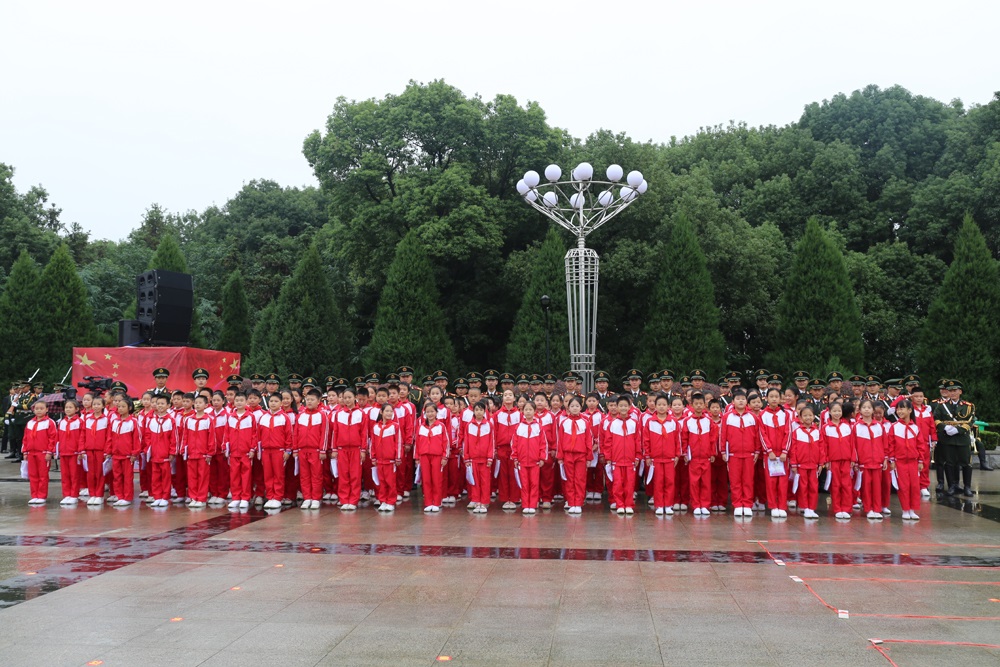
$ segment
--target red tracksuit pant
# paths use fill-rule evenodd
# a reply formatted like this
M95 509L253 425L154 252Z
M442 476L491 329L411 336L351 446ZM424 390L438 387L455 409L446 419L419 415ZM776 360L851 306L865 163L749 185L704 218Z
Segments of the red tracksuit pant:
M898 486L897 494L903 511L914 511L918 509L920 504L920 489L918 465L917 460L896 460L896 470Z
M798 467L799 476L798 487L796 497L798 509L805 509L816 510L818 501L818 485L817 468L810 468Z
M445 472L446 476L445 487L443 493L447 496L460 498L465 482L465 467L464 463L459 456L451 456L448 461Z
M113 475L113 493L121 500L133 501L134 497L134 467L132 461L127 458L114 458L112 471Z
M295 500L301 488L300 478L301 470L297 473L296 470L296 459L293 455L284 464L284 488L283 499Z
M851 467L851 462L847 460L830 461L829 471L831 478L830 486L831 504L831 510L834 514L844 512L850 513L853 507L854 493L852 479L850 475Z
M492 476L489 464L484 460L475 460L471 462L473 478L475 484L468 486L471 502L487 505L490 503L491 495L491 485Z
M689 463L688 468L691 503L692 507L706 509L710 506L711 500L711 474L712 476L711 464L708 459L703 459L693 458Z
M647 486L647 494L651 493L654 500L654 508L665 508L672 505L675 494L675 476L676 468L672 459L662 460L655 460L652 465L654 475Z
M884 504L883 507L888 507L890 500L892 490L891 475L891 470L887 469L882 472L882 500Z
M440 506L443 495L443 474L441 466L441 455L421 455L419 458L421 478L425 507L432 506Z
M262 459L255 458L251 465L252 495L257 496L270 498L267 493L267 487L265 482L264 467ZM277 499L280 501L282 498L280 495Z
M361 486L361 471L360 448L343 448L338 451L338 496L341 504L348 504L357 505L360 500Z
M404 492L408 492L412 490L414 481L415 467L412 451L408 451L404 450L401 462L397 467L396 478L397 496L402 496Z
M612 481L612 502L616 504L616 508L634 508L634 500L633 491L635 487L635 480L636 472L634 466L630 462L625 464L616 464L614 467L614 477Z
M25 455L25 458L28 462L28 468L30 492L30 498L38 498L47 499L49 480L49 462L45 461L45 452L31 452Z
M594 493L603 494L605 486L604 483L604 470L603 465L587 466L587 470L586 493Z
M95 450L87 450L85 453L86 457L87 467L86 475L89 495L92 497L102 498L104 495L103 452Z
M689 465L684 457L681 457L675 470L675 489L674 504L680 504L693 506L690 495L689 472Z
M322 489L322 470L319 450L306 448L299 451L298 455L299 479L304 500L321 500L323 494Z
M514 467L509 447L505 453L502 448L498 453L499 466L498 499L499 503L514 502L519 502L521 499L521 490L517 485L514 473Z
M866 513L872 511L881 513L884 506L882 494L882 472L881 468L867 468L863 470L861 492L863 509Z
M567 507L580 507L584 504L587 484L587 478L586 455L577 455L567 454L564 458L563 463L566 479L562 484ZM561 477L560 469L557 462L555 471L557 476Z
M789 487L788 480L788 475L770 476L768 469L768 463L769 457L765 457L762 462L766 479L767 501L768 509L777 509L787 511L787 495ZM787 460L785 463L785 469L787 474Z
M267 500L276 500L280 502L284 497L285 466L283 458L285 453L279 449L261 449L264 493Z
M731 455L727 467L732 499L733 508L752 508L754 496L754 478L757 467L752 456L739 458Z
M930 485L929 470L931 466L925 463L924 469L918 471L919 483L920 489L929 489ZM921 446L922 453L922 457L925 462L931 462L930 448L928 444L926 444Z
M213 458L210 467L209 492L210 496L224 499L231 493L230 464L228 458L221 453Z
M74 498L78 496L81 488L80 479L80 473L82 469L78 463L78 457L76 454L67 456L60 456L60 468L62 477L61 481L62 487L63 497L70 497Z
M248 501L251 499L252 465L252 459L246 454L239 456L231 457L228 463L229 475L229 487L234 501Z
M190 498L200 502L206 502L208 497L209 471L209 465L207 461L204 457L192 457L187 460L188 494Z
M556 481L560 474L558 464L554 457L548 457L539 472L539 497L542 502L552 502L556 491Z
M172 474L172 482L173 488L178 497L189 497L191 494L189 490L188 462L181 456L177 456L174 465L174 471Z
M721 456L717 456L715 460L711 465L711 505L725 507L729 503L730 487L730 483L727 464L723 461Z
M140 491L144 491L148 494L151 493L151 465L145 454L142 454L140 458L140 470L139 477Z
M170 466L170 462L152 462L148 464L151 468L151 488L150 493L155 500L170 500L171 479Z
M527 508L536 509L540 500L540 482L541 468L536 464L532 465L521 465L518 471L521 484L521 493L522 507Z
M376 497L380 503L386 503L391 505L395 505L397 500L397 466L391 462L379 462L376 466L379 483L376 488Z
M767 476L766 464L763 468L758 465L755 469L753 481L754 500L762 503L766 501L767 497L767 484L766 480ZM766 461L766 456L764 460Z

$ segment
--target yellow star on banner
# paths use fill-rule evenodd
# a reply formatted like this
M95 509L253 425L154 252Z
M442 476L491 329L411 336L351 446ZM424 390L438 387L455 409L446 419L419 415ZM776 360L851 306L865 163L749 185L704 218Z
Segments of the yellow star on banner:
M234 360L230 366L230 369L234 371L234 372L238 369L239 365L239 361Z
M226 363L226 358L222 358L222 363Z
M115 371L112 375L112 377L118 377L118 373L116 372Z
M111 360L112 356L111 354L105 354L105 359L107 360Z
M113 366L114 369L118 369L119 368L119 364L118 363L114 363Z
M79 360L80 364L91 368L95 361L88 358L86 352L82 355L76 355Z

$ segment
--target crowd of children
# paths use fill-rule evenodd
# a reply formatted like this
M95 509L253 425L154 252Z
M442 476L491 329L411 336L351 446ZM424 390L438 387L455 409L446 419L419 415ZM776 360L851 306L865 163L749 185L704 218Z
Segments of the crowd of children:
M277 385L245 390L238 375L225 393L204 388L190 393L153 388L134 401L121 390L66 401L60 421L49 419L45 401L34 402L23 445L32 506L46 503L51 461L59 459L63 506L112 504L123 509L134 503L136 470L142 499L152 508L222 506L238 511L257 505L273 511L299 503L301 510L319 510L324 502L348 512L369 504L381 512L392 512L420 488L424 512L434 513L467 497L470 512L484 514L493 503L531 515L560 501L568 515L580 515L585 504L607 500L611 510L627 517L643 495L658 517L690 509L700 518L732 508L736 517L748 518L767 508L774 519L784 519L792 506L807 520L819 519L819 490L830 491L830 513L846 521L857 508L874 521L890 515L889 494L896 489L904 520L917 520L920 501L930 497L928 472L937 440L971 429L971 418L937 419L914 375L893 394L880 394L872 376L859 393L834 372L826 383L810 378L782 389L780 377L763 370L755 373L753 389L745 389L738 374L728 374L714 395L698 370L676 390L672 372L657 373L648 393L641 390L642 374L631 370L618 394L608 392L608 374L598 373L595 393L577 394L578 377L567 373L564 393L531 390L535 376L516 389L514 378L488 370L486 388L479 377L459 382L460 393L452 394L443 370L420 393L396 374L354 383L330 377L325 395L310 377L299 387L279 390ZM971 416L957 380L938 383L946 413Z

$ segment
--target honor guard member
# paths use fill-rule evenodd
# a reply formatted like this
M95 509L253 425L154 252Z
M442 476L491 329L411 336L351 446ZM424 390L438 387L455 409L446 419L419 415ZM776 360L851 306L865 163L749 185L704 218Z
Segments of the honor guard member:
M818 416L821 415L826 406L823 399L826 388L825 382L818 378L812 378L808 385L809 396L807 400L809 405L813 408L814 415Z
M575 373L572 370L564 372L562 378L565 389L565 396L568 397L574 395L580 395L580 387Z
M555 392L557 381L556 374L548 373L542 376L543 384L543 390L546 396L551 399L552 396Z
M148 390L155 396L160 395L171 396L171 390L167 388L166 384L170 374L168 369L162 367L154 370L152 374L154 378L155 386Z
M238 374L231 374L226 378L227 384L231 387L235 387L238 389L240 388L243 382L243 378Z
M32 390L37 400L45 396L44 391L44 382L40 381L35 381L32 386Z
M660 391L667 395L668 403L674 396L678 394L674 386L675 375L672 369L665 369L660 372Z
M689 376L694 390L699 393L703 392L705 388L705 383L707 380L707 375L705 371L700 369L694 369Z
M920 386L920 378L915 374L908 374L903 379L904 386L903 393L908 396L912 393L914 387Z
M337 377L333 375L329 375L324 377L324 388L326 392L334 390L337 383ZM397 384L398 386L398 379Z
M838 395L841 395L844 379L843 375L840 372L834 371L828 374L826 381L828 388Z
M722 403L724 408L729 406L732 402L732 392L741 386L742 377L737 371L730 371L720 379L720 390L724 390L719 398Z
M543 385L542 376L538 374L531 374L529 378L530 396L532 398L537 394L543 392Z
M766 397L767 389L775 388L781 391L783 383L783 376L777 373L771 373L767 378L767 387L762 395L762 398Z
M367 387L365 379L363 376L358 376L353 379L354 388L357 390L364 390L367 395Z
M769 386L769 376L772 374L766 369L760 368L753 372L752 379L755 387L762 396L765 396Z
M296 390L301 393L302 389L302 384L303 376L297 373L293 373L289 375L287 380L288 382L289 389Z
M448 389L449 381L449 377L446 371L440 369L433 372L431 376L433 378L434 384L440 388L444 395L449 395Z
M600 411L607 414L607 402L611 396L609 389L610 377L608 373L604 371L598 371L595 375L595 391L598 396Z
M367 388L375 390L381 383L381 379L379 373L374 372L368 374L365 378L365 383Z
M850 389L852 397L857 399L861 399L864 397L865 385L865 377L858 375L852 375L848 380L850 383Z
M462 409L469 407L468 393L470 387L466 377L459 377L454 383L454 393L450 394L458 401Z
M515 396L524 395L531 399L530 384L530 379L528 374L522 373L516 376L516 387Z
M474 371L466 374L466 379L470 388L478 388L482 391L483 376L479 373Z
M660 391L661 385L661 377L659 371L655 371L648 374L646 380L649 391L649 395Z
M502 393L499 387L500 373L495 369L487 369L483 374L485 382L485 388L483 395L488 397L493 396L500 398Z
M689 376L684 375L680 378L679 382L681 390L681 395L686 399L686 394L688 389L692 387L692 382Z
M641 390L641 386L643 375L640 370L633 368L628 371L627 375L628 387L628 391L632 399L632 403L641 411L645 411L647 402L646 397L646 392Z
M903 382L902 378L891 378L886 383L886 387L885 396L886 402L890 405L903 393Z
M31 407L36 397L32 391L29 379L21 382L17 393L15 394L7 414L10 421L10 440L11 454L5 458L10 459L15 459L19 462L23 460L22 449L24 433L28 423L34 416Z
M868 375L865 379L865 398L875 401L876 400L881 400L881 379L874 375Z
M264 387L264 381L265 379L263 375L258 373L255 373L250 375L249 379L251 384L252 389L254 389L263 394L265 390Z
M500 394L508 390L516 392L515 383L515 378L513 374L506 372L500 374Z
M192 373L192 378L195 385L195 393L206 387L210 376L209 371L204 368L196 368Z
M625 394L630 392L630 382L627 373L620 378L621 389L621 393Z
M963 385L960 381L951 379L944 382L942 392L943 402L934 405L933 412L937 433L938 444L936 448L939 459L943 461L948 488L948 495L954 496L959 494L959 468L962 474L963 495L971 498L974 494L971 488L972 469L971 464L971 451L974 438L975 407L972 403L962 400Z
M111 384L110 391L113 394L118 393L123 396L128 396L128 387L124 382L120 381L116 381Z
M386 386L390 387L394 386L398 388L400 384L399 376L395 373L388 373L385 378L385 382Z
M432 375L427 375L422 379L423 395L429 398L429 391L431 387L435 386L435 381Z
M809 373L799 369L792 374L792 379L799 399L809 399L809 395L808 388L811 378Z
M400 383L409 385L408 399L415 405L419 405L423 397L421 389L414 384L414 368L407 366L399 366L396 370Z
M281 379L277 373L270 373L265 376L265 388L262 394L262 405L267 405L270 396L279 392Z
M349 387L348 378L338 377L334 386L335 391L339 394L341 393Z
M308 376L303 379L302 387L303 393L304 393L310 389L318 389L318 380L312 376Z

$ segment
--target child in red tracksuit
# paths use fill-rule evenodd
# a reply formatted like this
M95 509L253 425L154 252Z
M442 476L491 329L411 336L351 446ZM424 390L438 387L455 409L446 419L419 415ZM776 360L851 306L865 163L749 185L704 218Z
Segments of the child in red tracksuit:
M607 442L604 448L608 462L613 465L612 496L613 505L619 515L634 515L634 502L635 474L641 455L641 445L637 422L629 416L631 400L623 394L616 399L618 414L608 423L605 435Z
M424 512L431 513L439 512L443 494L443 472L449 458L450 442L449 426L443 421L438 419L438 409L431 400L424 401L423 416L418 423L415 438L414 453L419 463L424 500Z
M925 498L930 498L929 488L930 484L929 473L932 449L936 444L937 432L932 410L925 402L924 391L918 386L911 389L910 398L913 409L911 419L919 427L921 434L920 446L921 454L924 464L920 469L918 475L921 495Z
M799 413L800 425L792 432L789 462L793 471L798 474L797 507L806 519L819 519L816 509L818 500L818 474L828 460L824 449L821 431L815 422L815 414L811 405L804 405Z
M233 400L233 409L227 416L225 448L224 453L228 459L229 483L232 499L228 506L231 509L249 509L252 492L252 463L260 440L257 419L246 407L246 395L238 391Z
M586 397L586 410L584 414L587 417L594 440L594 448L587 460L587 475L586 500L597 500L601 499L605 487L604 480L605 473L600 454L598 441L601 433L604 416L600 409L600 404L598 396L592 393Z
M191 508L202 508L207 505L208 491L208 477L210 461L215 454L215 420L207 413L208 399L203 395L198 395L194 400L194 414L184 419L181 434L182 458L187 462L187 490L191 500L187 506Z
M144 426L143 446L146 448L148 463L151 467L151 496L153 500L150 506L156 508L167 508L170 500L171 478L170 463L176 460L177 434L175 422L168 412L169 401L167 396L159 395L153 398L154 414L146 419Z
M857 456L854 443L853 427L850 418L853 413L853 407L850 403L844 404L835 402L830 406L828 420L821 428L823 447L830 476L831 510L837 519L850 519L854 496L851 473L857 462Z
M862 505L868 519L883 520L882 473L888 466L888 458L885 447L885 431L884 426L874 420L874 406L872 400L866 399L860 403L861 418L855 423L853 433L861 478Z
M919 520L916 510L920 502L920 492L919 473L925 466L921 428L911 420L913 409L911 401L903 400L896 405L896 414L898 421L888 426L888 453L892 469L897 473L898 494L904 520Z
M109 452L112 458L113 471L113 494L119 499L114 503L114 507L127 507L131 505L134 497L134 465L141 451L141 428L138 420L134 415L134 405L131 399L122 396L118 404L118 414L120 418L111 425L109 440Z
M467 469L471 471L472 481L468 488L470 495L470 508L473 513L486 513L490 501L492 476L491 471L496 454L495 438L496 428L492 420L487 417L487 403L481 400L473 406L473 419L466 424L463 442L463 454Z
M557 422L556 429L556 458L566 478L563 483L566 511L571 515L581 514L586 492L588 463L593 457L594 438L590 418L582 413L582 403L579 396L571 396L566 403L568 414Z
M692 395L692 414L681 423L681 434L682 450L689 464L689 479L691 498L695 516L710 516L709 506L711 499L711 465L718 453L718 444L719 434L717 426L705 409L705 400L702 394L697 393Z
M65 416L58 424L58 433L57 454L60 464L63 498L60 504L69 506L78 504L78 497L82 486L80 476L81 468L78 462L80 457L84 430L83 425L83 419L80 413L80 404L75 400L70 399L65 402L64 407Z
M556 415L550 409L550 401L544 393L538 391L533 398L535 406L535 420L539 422L549 448L546 453L545 462L539 472L539 497L542 509L550 509L556 490L556 479L560 476L555 454L556 442Z
M787 517L788 468L787 463L791 431L791 419L788 412L781 404L781 394L775 387L767 391L767 407L759 414L759 431L762 449L765 455L763 463L766 482L767 501L773 518ZM781 460L782 470L780 474L773 474L770 468L771 462Z
M323 493L322 486L322 466L326 460L328 449L330 426L328 415L320 407L320 393L312 388L305 396L305 409L294 416L295 429L294 452L298 462L301 491L303 495L302 510L319 509ZM360 458L358 472L360 477ZM342 480L345 473L341 470ZM365 455L361 452L361 459Z
M360 501L361 487L361 460L363 449L367 448L367 439L370 428L365 410L357 405L355 393L350 389L345 389L342 394L342 409L332 415L332 437L330 445L332 458L337 460L338 482L338 495L342 510L346 511L355 510Z
M55 453L58 439L58 429L54 421L47 416L47 406L43 400L36 400L32 405L33 418L26 424L22 444L22 454L28 465L30 496L29 505L40 505L46 503L48 491L50 463Z
M527 402L522 409L523 419L515 430L512 442L512 458L520 483L523 514L534 515L540 499L540 472L548 457L548 445L542 423L535 418L535 403Z
M730 483L727 463L722 459L721 448L711 465L711 504L710 510L724 512L728 504L730 493ZM714 399L707 403L708 414L716 426L717 432L721 432L721 427L723 410L721 401Z
M690 502L689 466L686 457L681 455L675 468L673 510L677 511L681 510L686 511ZM675 394L670 400L670 408L672 417L679 425L688 415L687 409L684 403L684 399Z
M285 412L281 406L281 395L272 393L268 400L269 411L257 416L259 441L258 456L261 460L265 493L267 501L264 505L264 509L281 509L284 494L284 472L285 462L291 457L294 433L293 420L294 414Z
M733 392L732 409L723 416L720 428L720 452L728 470L734 512L734 516L751 517L754 494L754 474L760 451L760 440L757 417L748 409L747 397L744 391L738 389Z
M656 396L654 404L655 415L647 420L643 429L643 450L647 468L652 471L652 478L647 486L647 493L652 495L654 501L655 515L660 516L673 514L672 503L674 496L675 469L681 452L681 436L680 425L669 412L669 398L663 394Z
M496 438L497 458L494 464L495 471L493 475L497 480L498 500L502 505L502 509L516 509L516 503L521 500L521 493L515 479L513 463L511 459L511 442L513 438L514 432L522 417L521 413L515 405L513 392L508 390L503 393L503 403L494 416L494 422L496 426Z
M93 397L92 412L85 420L85 426L83 447L89 494L88 505L102 505L104 501L104 477L103 466L104 456L107 449L110 431L110 420L104 409L104 400L100 397Z
M393 513L397 497L396 480L397 466L401 465L403 451L401 426L396 420L394 407L388 403L381 407L378 419L372 426L369 454L372 463L377 473L378 480L376 490L376 497L378 501L378 511Z
M210 468L209 487L209 504L223 505L226 497L231 493L230 471L228 458L224 455L227 438L229 411L226 406L226 397L221 391L214 391L212 397L209 413L215 421L216 449L218 455L213 458Z

